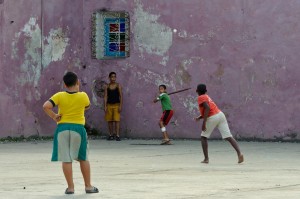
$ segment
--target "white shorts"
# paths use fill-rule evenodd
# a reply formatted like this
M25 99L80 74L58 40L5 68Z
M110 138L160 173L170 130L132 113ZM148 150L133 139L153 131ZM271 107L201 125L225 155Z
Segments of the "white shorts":
M202 131L201 136L208 138L209 138L211 134L215 127L217 127L220 132L223 139L230 137L232 137L232 135L229 128L226 118L223 112L220 112L216 114L207 118L206 127L206 131Z

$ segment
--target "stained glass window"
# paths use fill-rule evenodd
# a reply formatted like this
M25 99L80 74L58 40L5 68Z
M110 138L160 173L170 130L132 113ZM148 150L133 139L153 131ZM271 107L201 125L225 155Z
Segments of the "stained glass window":
M130 28L129 21L129 16L128 12L122 12L102 11L98 11L93 14L92 19L92 57L96 59L107 59L122 58L129 57L129 31L130 33L129 26Z

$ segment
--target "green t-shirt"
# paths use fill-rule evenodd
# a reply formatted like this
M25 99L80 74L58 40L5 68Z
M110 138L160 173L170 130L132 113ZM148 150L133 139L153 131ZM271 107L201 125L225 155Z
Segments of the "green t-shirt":
M160 97L158 97L161 102L162 106L162 109L163 111L168 110L172 110L172 107L170 98L167 93L163 93L158 96Z

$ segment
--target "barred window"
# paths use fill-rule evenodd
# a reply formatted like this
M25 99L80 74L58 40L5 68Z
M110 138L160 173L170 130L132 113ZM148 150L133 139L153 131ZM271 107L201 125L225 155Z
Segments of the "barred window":
M129 57L129 35L130 31L129 14L128 12L118 11L117 12L111 11L98 11L92 14L92 58L97 59L105 59L124 58Z

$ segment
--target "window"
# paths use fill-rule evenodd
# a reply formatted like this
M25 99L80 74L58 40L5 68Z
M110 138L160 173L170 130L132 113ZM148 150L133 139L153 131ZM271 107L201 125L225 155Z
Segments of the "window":
M98 11L93 14L92 19L92 57L96 59L105 59L124 58L129 57L129 33L130 29L129 20L129 16L128 12L122 12L102 11Z

